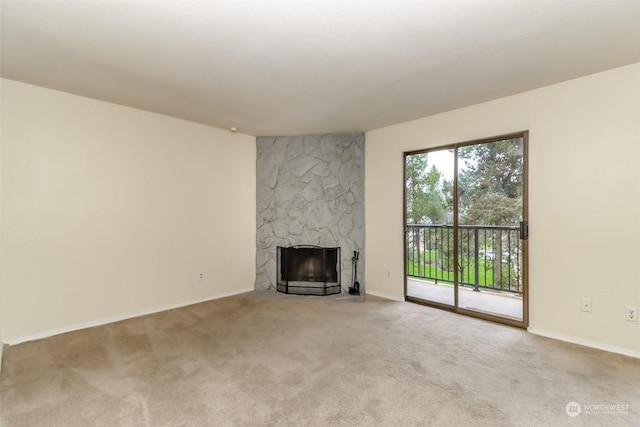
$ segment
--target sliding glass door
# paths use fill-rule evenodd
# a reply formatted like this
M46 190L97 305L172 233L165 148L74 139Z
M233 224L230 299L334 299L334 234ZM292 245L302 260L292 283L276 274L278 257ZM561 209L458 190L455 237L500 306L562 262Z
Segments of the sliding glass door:
M527 216L526 160L527 132L417 152L405 153L405 205L406 299L523 327L527 326Z
M453 204L454 163L455 156L453 148L446 148L406 155L405 170L407 274L406 296L449 307L455 307L454 269L455 263L454 215Z

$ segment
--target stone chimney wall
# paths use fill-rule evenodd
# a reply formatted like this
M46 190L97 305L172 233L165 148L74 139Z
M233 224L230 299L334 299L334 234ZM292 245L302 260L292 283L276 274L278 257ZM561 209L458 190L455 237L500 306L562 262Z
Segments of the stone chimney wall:
M341 247L342 257L342 288L345 293L351 285L353 251L361 251L358 263L358 280L361 285L361 295L364 295L364 245L365 241L364 216L364 132L295 136L257 137L257 241L255 290L275 289L277 246L312 245L328 247Z

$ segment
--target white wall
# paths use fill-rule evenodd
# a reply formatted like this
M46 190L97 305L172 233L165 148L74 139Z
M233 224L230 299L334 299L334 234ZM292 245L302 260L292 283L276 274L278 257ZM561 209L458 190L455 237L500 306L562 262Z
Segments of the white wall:
M530 129L529 161L530 273L530 330L537 333L633 355L640 356L640 324L624 321L624 305L640 306L640 123L640 64L635 64L490 102L373 131L366 134L367 147L365 189L366 237L368 292L399 300L403 299L403 258L402 189L403 151L433 147ZM580 309L581 297L593 298L593 313L583 313ZM392 279L386 277L387 269L392 271Z
M251 290L255 275L255 138L160 115L2 79L2 278L2 339L10 343L51 333ZM199 271L205 272L205 280L198 281Z
M2 278L0 273L0 373L2 368L2 357L4 345L4 342L2 338L2 307L3 283ZM2 138L0 137L0 201L2 196L2 172ZM2 234L0 231L0 272L2 271ZM0 100L2 97L2 86L0 83ZM1 223L2 213L0 208L0 229L1 231ZM0 119L2 116L2 109L0 106ZM0 135L1 137L1 125L0 127Z

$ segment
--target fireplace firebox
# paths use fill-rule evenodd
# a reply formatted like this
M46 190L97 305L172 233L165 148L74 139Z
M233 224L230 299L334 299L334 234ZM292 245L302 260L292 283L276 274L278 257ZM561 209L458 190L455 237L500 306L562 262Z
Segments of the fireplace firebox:
M288 247L277 247L277 291L289 294L310 295L326 295L337 294L341 292L341 274L340 247L329 248L325 247L301 245Z

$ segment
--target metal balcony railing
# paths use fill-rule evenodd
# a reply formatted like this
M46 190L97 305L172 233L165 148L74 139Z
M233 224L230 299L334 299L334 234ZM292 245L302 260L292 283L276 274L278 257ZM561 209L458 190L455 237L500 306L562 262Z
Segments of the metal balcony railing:
M487 289L508 292L519 295L523 292L522 279L522 244L519 227L502 226L466 225L459 226L458 239L458 263L454 266L454 234L452 225L421 225L407 224L407 276L439 282L454 283L454 268L458 269L459 285L474 288L474 290Z

